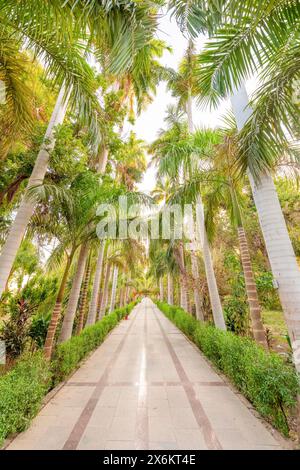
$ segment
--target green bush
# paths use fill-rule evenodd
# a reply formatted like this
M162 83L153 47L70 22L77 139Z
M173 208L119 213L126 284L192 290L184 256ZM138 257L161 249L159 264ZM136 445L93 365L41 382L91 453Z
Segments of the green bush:
M86 355L95 349L102 343L106 336L117 324L123 318L133 309L137 302L133 302L125 307L114 311L95 324L84 329L80 334L57 346L53 360L49 364L45 359L42 352L34 353L20 359L12 370L0 377L0 445L8 435L24 430L40 409L42 399L51 388L63 380L75 370Z
M299 391L299 379L293 367L285 363L279 355L266 351L252 340L248 338L238 336L230 332L224 332L214 327L198 321L182 310L159 301L157 304L161 311L198 346L205 356L223 372L254 406L257 410L285 435L289 432L288 417L293 412L297 402L296 396Z
M49 389L51 376L49 366L42 353L35 353L35 354L27 356L18 361L14 368L0 378L0 444L9 434L19 432L25 429L31 419L35 416L39 409L43 398Z

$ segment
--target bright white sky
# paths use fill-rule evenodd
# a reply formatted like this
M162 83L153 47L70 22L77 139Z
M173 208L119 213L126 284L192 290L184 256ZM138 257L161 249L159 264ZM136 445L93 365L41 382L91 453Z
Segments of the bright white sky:
M150 144L157 136L158 130L164 127L164 116L167 105L175 101L172 97L170 93L166 91L166 85L162 83L158 86L156 95L153 101L143 113L138 117L134 126L134 130L138 137ZM177 69L187 47L187 41L181 33L174 19L171 19L169 14L161 17L158 37L163 40L172 47L174 53L165 52L161 62L163 65ZM199 109L194 102L193 111L194 123L196 127L216 127L221 124L222 118L230 108L229 100L223 102L217 110ZM144 176L143 182L138 185L140 191L149 192L155 187L155 171L152 166L146 172ZM204 36L197 41L197 50L200 51L205 41ZM248 91L252 91L253 88L252 83L247 84Z

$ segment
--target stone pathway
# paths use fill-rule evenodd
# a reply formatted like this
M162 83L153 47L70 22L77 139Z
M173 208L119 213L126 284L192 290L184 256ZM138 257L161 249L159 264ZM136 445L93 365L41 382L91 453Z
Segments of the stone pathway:
M150 299L144 299L133 311L129 319L118 325L107 339L57 393L40 412L28 430L20 434L9 445L8 449L166 449L280 449L280 445L261 421L255 417L247 407L206 362L200 353L184 336L156 307Z

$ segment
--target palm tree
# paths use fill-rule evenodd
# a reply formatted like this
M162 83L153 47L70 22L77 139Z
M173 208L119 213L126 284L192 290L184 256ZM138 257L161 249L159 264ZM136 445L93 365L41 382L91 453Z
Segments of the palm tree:
M62 303L69 273L73 259L77 250L82 244L94 237L96 224L95 216L96 208L101 197L101 187L98 180L94 175L87 173L83 173L77 177L67 189L53 185L43 185L33 188L30 192L30 197L38 204L36 212L33 218L33 225L39 233L51 234L59 243L54 250L49 260L59 262L65 261L65 267L55 305L48 330L45 346L45 356L50 360L54 344L55 335L62 308ZM68 316L65 323L65 328L71 329L73 319Z
M77 266L73 281L65 314L59 338L59 342L63 342L67 340L72 336L73 326L75 316L82 282L86 266L87 257L88 253L88 244L84 242L81 246L77 264Z
M109 258L107 258L104 278L103 285L103 292L99 314L99 319L100 319L105 315L105 311L106 311L109 293L109 286L111 271L111 263Z
M116 265L114 266L112 283L111 296L110 305L109 309L109 313L111 313L114 309L116 301L116 297L117 287L118 277L119 267Z
M169 271L167 274L167 301L169 305L173 305L174 303L174 280L172 275Z
M252 269L249 249L246 234L243 224L242 209L243 205L242 188L242 182L235 174L235 166L237 147L237 142L236 129L234 128L224 129L221 134L222 140L213 151L213 156L212 169L208 172L207 179L207 191L205 196L206 204L206 226L209 234L214 234L214 216L224 204L229 211L232 224L236 228L239 242L241 259L243 268L247 295L254 339L264 347L268 348L264 329L261 316L261 311L254 277Z
M171 122L172 127L165 131L161 131L159 138L151 145L150 150L158 164L158 174L172 179L174 186L180 185L180 176L183 170L187 180L200 165L199 156L205 153L215 137L212 133L203 131L195 136L188 128L182 117L182 113L178 113L169 107L167 120ZM223 313L215 277L210 249L205 228L203 204L200 195L200 188L198 185L198 194L196 208L197 231L196 232L197 237L201 244L207 279L209 290L210 300L213 312L215 325L221 329L226 329ZM184 257L182 252L178 258L183 274L184 268ZM180 286L181 291L187 289L186 282L183 281ZM198 290L194 289L194 294L196 302L198 303ZM184 306L187 307L187 302L184 292L182 292ZM189 120L191 126L192 118L189 114ZM187 109L191 110L190 104Z
M110 44L111 67L118 72L126 70L131 64L132 59L142 46L149 41L156 27L156 15L154 9L149 10L149 4L140 6L130 1L111 4L95 2L67 2L64 8L56 2L51 2L50 11L44 8L44 2L38 1L34 3L31 1L19 3L9 1L0 3L0 18L4 26L2 30L4 44L8 39L13 42L18 41L34 50L38 56L44 57L50 74L63 84L32 174L28 183L28 189L42 183L48 166L49 155L55 144L54 128L63 121L69 97L72 91L74 105L82 109L88 118L90 129L95 129L95 114L99 112L99 106L94 91L94 74L81 54L80 35L90 44L86 31L91 32L99 54L107 55L107 44ZM0 258L0 296L4 290L15 257L34 209L34 205L24 197L12 226ZM2 63L8 63L5 55ZM16 54L14 48L10 54ZM25 113L25 121L29 113ZM58 21L63 18L63 23Z
M300 314L300 272L271 175L273 164L283 152L289 151L290 146L287 139L292 138L298 126L299 118L299 108L293 99L294 83L300 76L300 70L296 54L298 46L298 37L295 33L295 25L299 20L299 9L296 1L274 1L271 6L266 2L246 2L244 12L238 19L235 14L233 20L227 25L223 23L200 57L201 71L199 75L199 88L209 101L217 102L219 96L230 94L237 125L240 132L240 151L239 166L241 170L247 170L273 274L277 285L293 349L296 366L299 370ZM251 106L243 83L251 74L259 71L261 84ZM237 2L229 2L232 8Z
M93 287L92 294L86 325L90 325L95 323L96 319L98 303L99 294L101 278L102 276L105 247L105 240L101 240L96 264L96 268L93 281Z
M96 167L99 174L104 174L106 169L109 157L109 137L111 138L117 120L121 129L127 113L121 113L122 108L129 107L128 115L129 119L133 119L134 115L134 102L136 105L138 114L152 98L150 93L155 93L156 87L160 79L163 78L164 69L159 63L157 59L161 57L166 47L164 42L153 38L153 34L155 30L155 21L153 21L152 28L147 30L147 40L140 46L138 51L131 58L132 62L129 68L125 70L122 74L114 75L109 72L107 80L113 81L113 92L117 90L121 97L116 105L116 113L112 113L112 107L109 99L105 118L106 122L105 130L102 134L102 142ZM135 183L140 180L143 172L146 168L146 163L143 142L137 139L133 132L131 132L128 141L121 145L116 159L112 154L109 162L114 164L118 180L126 186L129 190L133 189ZM102 273L103 255L104 247L99 248L97 264L93 286L93 292L88 317L87 324L91 324L95 321L96 315L96 300L99 296L100 278ZM109 50L112 45L109 40L105 48ZM104 76L106 71L104 68Z
M84 326L85 322L87 303L88 291L91 273L91 256L89 256L87 263L83 281L82 286L80 298L79 309L79 319L77 329L77 334L79 334L82 330Z
M163 276L160 276L159 281L159 299L162 303L164 300L164 283Z

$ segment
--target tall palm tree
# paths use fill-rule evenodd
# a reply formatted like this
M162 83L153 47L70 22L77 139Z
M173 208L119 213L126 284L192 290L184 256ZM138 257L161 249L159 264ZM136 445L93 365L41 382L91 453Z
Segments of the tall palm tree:
M108 72L108 80L113 81L113 91L117 90L121 97L115 109L119 115L118 123L121 129L127 114L129 119L133 119L134 115L134 102L136 105L138 114L152 98L151 94L155 93L157 84L163 76L164 72L164 68L160 65L157 59L161 57L166 47L165 42L152 38L155 31L155 21L153 21L151 29L148 28L145 41L131 58L131 62L130 67L121 73L113 74ZM141 176L146 167L146 162L144 154L143 143L137 139L133 132L131 133L127 142L122 145L116 158L111 154L110 163L114 163L118 180L131 190L136 182L141 179ZM105 130L102 134L102 141L97 166L97 171L104 175L109 158L109 147L110 143L109 139L116 124L116 115L112 115L112 109L111 102L108 100L108 107L106 115L106 123ZM102 273L103 253L104 247L101 245L99 249L91 302L88 317L87 324L91 324L95 321L96 315L96 300L99 296L100 278ZM113 46L109 40L105 48L108 50ZM121 113L122 108L129 108L127 113ZM104 77L107 72L104 66Z
M81 295L80 293L79 314L79 319L77 329L77 334L79 334L82 330L84 326L85 322L87 306L87 299L88 295L89 285L91 274L91 253L90 253L87 261L86 266L84 277L82 284Z
M240 149L239 168L243 171L247 170L273 274L278 286L278 290L293 348L296 367L300 368L299 354L300 332L300 272L271 175L274 162L284 152L289 151L289 140L299 128L299 108L293 97L295 80L300 78L300 69L297 54L299 39L295 27L299 20L300 11L297 2L287 0L271 2L245 2L244 13L238 18L235 14L231 21L227 17L200 57L199 90L211 102L217 102L219 96L232 95L231 101L240 135ZM259 72L260 84L258 91L250 105L243 83L252 73ZM228 2L233 9L236 2Z
M77 263L77 266L73 281L65 314L59 338L59 342L63 342L69 339L72 335L74 320L76 312L80 290L84 274L86 268L86 264L88 251L88 244L84 242L81 246L79 255Z
M63 83L49 126L30 179L28 183L28 189L42 183L48 166L49 154L55 143L54 128L63 121L70 93L73 95L73 103L84 111L84 115L88 116L91 130L98 129L96 114L100 112L95 93L93 72L81 55L87 50L78 42L82 36L86 43L95 42L97 54L107 56L107 44L110 43L111 68L118 72L123 72L131 65L133 57L146 42L151 38L156 27L156 16L155 9L150 9L147 2L143 5L137 5L134 1L107 3L91 1L85 2L79 1L63 3L52 2L47 10L42 0L34 3L31 1L25 2L0 1L0 20L3 24L2 32L5 44L7 39L27 45L46 61L50 74L56 76L56 80ZM24 198L21 204L1 254L0 261L0 296L4 290L15 257L34 209L33 203ZM87 31L94 36L89 39ZM3 63L8 63L4 56ZM60 18L66 20L61 23Z
M206 204L206 227L211 235L214 231L214 214L218 212L224 205L229 211L232 224L236 228L239 242L241 259L244 273L245 283L249 306L250 315L254 339L264 347L268 348L264 329L261 316L261 310L256 286L251 264L251 259L246 234L243 224L242 209L243 205L242 188L242 180L236 176L234 167L236 159L237 143L236 129L234 128L224 129L221 134L222 138L221 143L217 145L213 151L213 157L212 168L207 175L208 180L207 185L208 188L205 196Z
M166 131L162 131L158 139L150 146L150 151L158 162L158 175L170 177L175 184L180 185L180 176L184 170L186 181L199 166L202 153L205 154L207 149L211 144L211 140L215 138L211 133L199 132L198 138L193 136L192 127L188 128L182 117L182 113L178 115L172 110L167 119L171 121L172 127ZM204 213L202 201L200 195L200 186L198 186L198 194L196 208L197 229L196 234L201 244L206 273L207 280L209 288L210 300L212 307L215 325L221 329L226 329L223 313L215 277L210 249L205 228ZM183 270L183 258L182 253L178 259ZM194 289L194 294L196 302L198 303L198 290ZM192 117L189 113L189 120L191 126L192 124ZM187 109L191 112L190 103ZM181 291L184 286L181 282ZM185 307L188 303L184 301ZM190 93L185 96L189 97Z
M61 282L54 309L51 318L44 349L47 359L50 359L54 345L56 330L61 315L63 298L68 277L75 254L81 244L94 237L96 222L95 215L97 206L101 196L101 187L96 177L88 173L84 173L75 178L70 187L66 188L60 187L53 185L43 185L33 188L30 192L30 196L37 204L37 209L33 218L33 224L37 231L41 233L51 234L58 242L58 243L52 254L50 259L58 262L65 261L64 271ZM72 325L69 324L70 330Z
M113 273L112 286L111 293L111 297L109 309L109 313L111 313L114 309L116 301L117 286L118 278L119 268L116 264L114 267Z
M181 65L178 76L174 80L170 82L170 87L173 88L173 94L179 97L178 105L185 108L188 122L188 132L192 134L194 132L193 113L193 103L192 98L195 93L195 53L193 41L190 38L186 55ZM202 215L204 211L200 190L197 196L197 211L196 216L199 236L199 240L202 245L204 263L212 308L216 326L218 326L222 329L226 329L219 293L213 266L212 258L206 232L205 224ZM198 315L200 315L199 294L199 290L195 288L194 291L195 302L198 307ZM192 263L195 276L198 278L197 267L193 256Z

